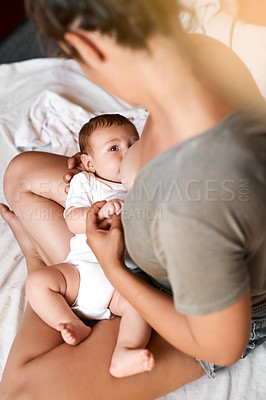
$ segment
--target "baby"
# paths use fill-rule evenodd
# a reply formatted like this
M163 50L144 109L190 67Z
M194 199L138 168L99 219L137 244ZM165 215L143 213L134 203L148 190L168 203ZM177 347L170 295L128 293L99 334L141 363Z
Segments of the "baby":
M86 217L89 207L98 200L107 200L98 215L99 220L107 225L114 214L120 214L126 194L126 189L121 183L120 171L121 163L127 151L139 138L135 126L126 118L118 114L105 114L93 118L83 126L79 134L79 140L82 162L86 171L81 172L74 176L71 182L64 214L68 227L75 235L71 240L70 246L71 250L65 262L37 270L29 275L26 284L26 293L32 308L46 323L60 332L65 342L71 345L76 345L89 336L91 329L79 318L95 320L108 319L115 315L122 316L120 329L109 372L116 377L124 377L152 369L154 365L154 359L149 350L145 348L150 338L151 328L133 307L114 289L107 279L96 258L86 243Z

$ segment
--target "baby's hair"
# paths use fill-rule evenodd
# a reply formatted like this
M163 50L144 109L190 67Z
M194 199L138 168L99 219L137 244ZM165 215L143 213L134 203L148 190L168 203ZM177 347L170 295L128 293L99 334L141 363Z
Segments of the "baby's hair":
M137 136L138 133L134 124L127 118L122 115L118 114L103 114L92 118L86 123L82 127L79 133L79 142L80 150L82 154L89 152L89 153L93 153L93 150L89 140L93 133L99 128L105 128L113 126L117 126L130 125L136 131Z

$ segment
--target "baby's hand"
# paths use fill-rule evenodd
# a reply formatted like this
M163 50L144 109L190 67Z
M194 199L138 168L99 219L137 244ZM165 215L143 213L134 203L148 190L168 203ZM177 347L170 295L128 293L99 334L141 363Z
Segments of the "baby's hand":
M119 215L120 215L123 205L124 201L123 200L115 199L107 202L100 210L98 214L98 220L102 220L111 218L114 214Z

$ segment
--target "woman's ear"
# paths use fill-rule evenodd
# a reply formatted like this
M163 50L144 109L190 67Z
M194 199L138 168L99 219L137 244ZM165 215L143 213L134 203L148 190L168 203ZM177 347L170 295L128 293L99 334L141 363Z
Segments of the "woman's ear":
M64 40L71 46L75 49L78 54L80 59L88 65L93 67L104 61L105 57L101 49L100 42L100 36L97 32L93 32L81 30L79 30L72 32L66 32L64 35Z
M93 161L91 156L87 154L81 154L81 160L84 167L88 172L95 173L96 171L94 166Z

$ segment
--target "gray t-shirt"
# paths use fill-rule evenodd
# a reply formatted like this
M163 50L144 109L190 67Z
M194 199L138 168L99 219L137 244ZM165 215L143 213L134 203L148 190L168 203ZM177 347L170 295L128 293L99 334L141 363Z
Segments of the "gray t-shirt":
M161 154L141 169L123 207L122 218L125 234L126 246L132 258L145 272L162 282L169 282L172 289L176 309L183 314L192 315L203 315L223 309L237 301L250 286L253 305L266 296L266 103L262 101L232 114L215 127Z

